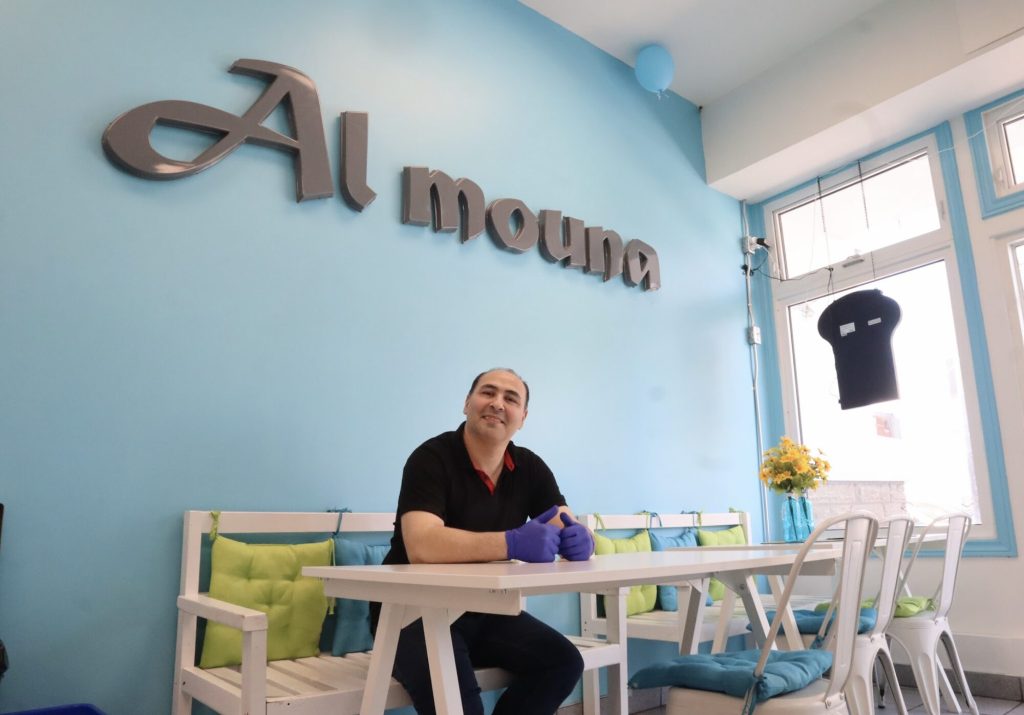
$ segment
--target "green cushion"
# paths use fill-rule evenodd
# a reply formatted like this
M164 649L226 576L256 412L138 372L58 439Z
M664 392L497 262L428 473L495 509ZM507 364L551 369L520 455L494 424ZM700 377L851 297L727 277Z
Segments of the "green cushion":
M697 529L697 536L698 542L702 546L746 545L747 541L745 533L741 525L737 525L728 529L720 530L713 530Z
M904 596L897 599L893 615L897 618L913 617L924 611L934 610L936 606L935 602L931 599L927 597ZM815 605L815 612L825 612L828 608L831 602L825 602ZM874 598L865 600L861 604L861 609L870 609L874 607Z
M340 656L348 653L367 651L373 648L373 639L370 629L369 602L339 597L336 602L336 622L331 651L333 656ZM341 537L335 537L335 564L340 565L380 565L390 549L389 544L372 545Z
M934 610L936 606L935 602L931 599L927 597L921 597L907 596L898 599L894 613L894 617L899 618L913 617L924 611Z
M595 533L595 552L597 556L619 553L629 553L648 552L652 551L650 538L647 530L643 530L628 538L612 539ZM654 610L657 599L657 586L652 584L630 587L627 597L626 609L629 616ZM601 598L598 605L602 605Z
M629 679L630 688L647 688L673 686L724 693L737 698L744 698L753 687L755 702L762 702L772 697L802 689L821 677L832 665L832 654L825 650L771 651L761 680L755 681L753 672L760 655L759 649L727 653L689 655L681 656L643 668Z
M321 630L328 606L321 580L301 576L301 567L331 565L334 546L333 540L304 544L247 544L219 535L213 542L211 553L211 577L209 595L223 601L262 611L268 614L267 661L317 656ZM207 668L241 664L242 632L209 620L204 637L200 667Z
M711 530L697 529L697 536L698 542L702 546L747 545L747 538L741 525L737 525L728 529L722 530ZM725 592L725 586L718 579L712 578L709 585L709 596L713 602L721 601Z

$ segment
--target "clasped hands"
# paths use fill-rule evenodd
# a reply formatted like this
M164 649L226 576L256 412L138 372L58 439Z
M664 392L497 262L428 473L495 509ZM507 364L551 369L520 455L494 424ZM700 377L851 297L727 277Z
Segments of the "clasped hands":
M564 511L559 515L564 526L560 528L548 523L558 511L559 506L553 506L547 511L517 528L504 532L508 549L508 558L531 562L552 562L557 554L566 559L576 561L589 559L594 550L594 540L589 530Z

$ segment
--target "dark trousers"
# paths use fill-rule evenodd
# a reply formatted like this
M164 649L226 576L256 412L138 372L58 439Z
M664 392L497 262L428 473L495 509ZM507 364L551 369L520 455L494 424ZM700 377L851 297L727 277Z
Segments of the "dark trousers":
M576 647L556 630L524 612L517 616L466 613L452 624L451 630L458 681L465 715L483 715L483 706L473 667L499 667L513 674L514 680L501 696L492 715L552 715L571 693L583 672L583 661ZM393 674L409 693L419 715L434 715L435 711L422 622L418 620L402 630L397 648Z

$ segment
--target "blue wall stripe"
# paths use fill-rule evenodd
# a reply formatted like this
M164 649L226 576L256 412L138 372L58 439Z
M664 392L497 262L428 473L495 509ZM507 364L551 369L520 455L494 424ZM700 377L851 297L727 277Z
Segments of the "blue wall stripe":
M939 151L940 164L944 180L954 245L959 271L972 355L986 457L988 465L992 504L996 525L996 538L987 540L971 540L965 548L965 554L991 556L1016 556L1017 552L998 413L975 264L970 238L950 125L946 122L934 129Z

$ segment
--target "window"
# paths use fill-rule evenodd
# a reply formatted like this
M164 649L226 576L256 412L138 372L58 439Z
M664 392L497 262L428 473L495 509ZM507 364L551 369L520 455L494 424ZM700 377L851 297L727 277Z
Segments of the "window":
M1024 89L964 114L964 119L977 180L982 216L986 218L1024 207Z
M841 259L858 256L939 229L939 220L928 155L923 153L881 168L864 177L862 166L853 182L830 190L779 212L777 222L782 241L785 275L794 276L827 266Z
M946 203L937 137L928 135L795 190L763 206L773 269L772 294L782 387L782 415L786 434L825 451L833 465L832 481L878 489L881 482L898 485L907 512L920 523L947 511L968 511L978 522L993 521L988 481L974 478L987 468L960 278ZM890 338L899 394L896 399L841 410L833 347L818 333L818 319L827 306L850 292L877 289L900 305L901 317ZM858 506L855 489L844 489L847 509Z
M982 113L982 122L985 129L996 195L1003 196L1024 190L1024 98L1018 98Z
M1024 334L1024 240L1013 243L1010 247L1012 270L1014 277L1018 309L1018 313L1021 323L1022 334Z
M1024 184L1024 114L1002 124L1003 137L1009 160L1010 169L1009 178L1016 188Z
M979 519L966 406L945 262L937 261L839 292L787 307L793 350L797 408L802 440L825 450L834 466L831 478L840 481L900 483L908 513L920 524L950 511L967 511ZM902 315L891 339L899 398L845 410L841 409L832 348L818 333L818 320L826 306L847 294L867 289L880 289L885 296L898 302Z

